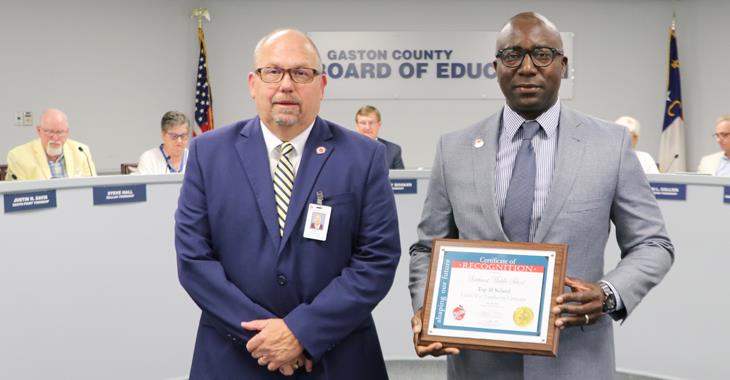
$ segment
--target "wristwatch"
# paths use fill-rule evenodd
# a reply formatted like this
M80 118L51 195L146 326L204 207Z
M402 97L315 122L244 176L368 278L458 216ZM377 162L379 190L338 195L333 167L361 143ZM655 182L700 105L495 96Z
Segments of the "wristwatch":
M605 282L599 282L601 287L604 295L602 309L603 313L613 313L616 309L616 298L614 293L609 285Z

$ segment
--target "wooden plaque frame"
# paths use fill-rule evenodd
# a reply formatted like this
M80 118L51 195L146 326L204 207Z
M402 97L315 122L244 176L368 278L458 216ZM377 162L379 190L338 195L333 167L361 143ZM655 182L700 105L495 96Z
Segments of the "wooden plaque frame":
M563 292L568 250L567 244L518 243L475 240L445 239L434 239L432 245L432 251L422 317L423 327L420 337L421 344L425 345L436 342L441 342L446 347L456 347L460 348L546 356L557 356L560 329L555 328L555 316L550 310L556 306L556 297ZM513 341L509 340L509 334L505 334L505 340L480 339L435 335L431 335L429 331L434 324L430 317L433 307L433 294L437 286L438 262L439 264L443 246L466 248L470 250L479 249L484 249L486 254L489 249L512 250L546 251L555 253L553 264L552 278L546 278L545 287L551 289L549 306L543 311L549 313L549 319L547 325L547 340L543 343ZM541 304L545 303L543 298Z

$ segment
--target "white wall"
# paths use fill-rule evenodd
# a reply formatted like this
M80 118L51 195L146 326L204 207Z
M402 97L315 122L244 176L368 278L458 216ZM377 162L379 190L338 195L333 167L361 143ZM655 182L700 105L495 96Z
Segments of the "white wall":
M548 16L563 31L574 33L576 79L573 98L564 104L601 118L614 119L623 114L632 114L642 122L642 137L638 147L657 157L666 86L667 37L673 9L677 13L683 92L687 128L688 168L694 168L702 155L719 150L711 135L715 117L730 112L726 94L730 78L725 67L730 58L726 40L725 17L730 11L730 3L718 0L668 1L663 0L521 1L342 1L182 0L80 1L17 0L3 6L5 16L0 28L6 53L1 66L4 85L0 97L0 163L9 149L34 137L33 128L13 126L15 111L34 111L36 123L41 110L54 105L68 112L74 138L90 144L97 166L103 171L116 171L120 162L135 161L142 151L158 143L159 117L171 108L192 114L195 62L197 53L195 23L189 16L192 7L209 7L213 21L205 25L217 126L252 116L256 112L248 95L246 77L251 65L251 52L258 38L275 27L290 26L309 31L367 30L444 31L498 30L508 17L520 11L535 10ZM354 111L365 102L379 106L384 118L382 136L402 144L407 167L431 166L436 138L444 132L460 129L497 110L503 104L499 101L432 100L428 101L393 100L325 101L322 107L323 116L351 128Z

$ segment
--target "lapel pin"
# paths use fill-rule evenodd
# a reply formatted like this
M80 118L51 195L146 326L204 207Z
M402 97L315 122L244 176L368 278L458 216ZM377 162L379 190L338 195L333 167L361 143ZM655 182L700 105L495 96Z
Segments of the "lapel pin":
M476 148L480 148L484 145L484 141L480 138L476 138L474 142L474 147Z
M316 154L320 155L325 153L326 152L326 148L322 146L320 146L316 148Z

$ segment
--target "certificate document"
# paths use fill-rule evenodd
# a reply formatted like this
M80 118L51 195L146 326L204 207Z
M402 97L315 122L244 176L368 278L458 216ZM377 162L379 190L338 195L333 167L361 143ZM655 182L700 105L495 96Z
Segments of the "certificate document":
M439 341L452 346L490 350L517 352L532 354L553 355L557 349L557 333L553 325L554 318L550 312L554 299L561 290L564 275L566 246L529 243L512 243L440 239L435 241L424 308L425 330L421 340Z

